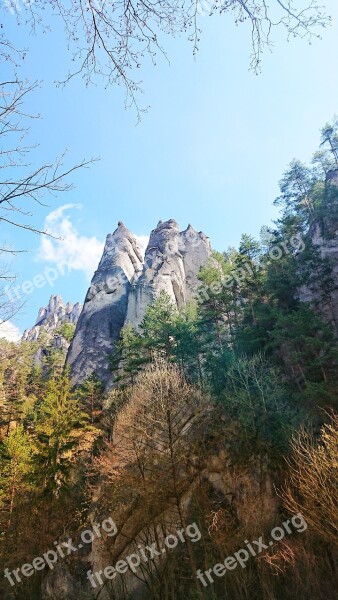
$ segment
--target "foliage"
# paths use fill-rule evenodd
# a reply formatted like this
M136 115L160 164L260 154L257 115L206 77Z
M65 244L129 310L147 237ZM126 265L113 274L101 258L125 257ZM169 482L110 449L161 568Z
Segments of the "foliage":
M12 514L18 502L22 501L22 495L32 488L32 482L33 462L32 458L33 450L29 436L24 430L23 425L19 425L8 434L0 447L0 506L2 517L7 514L7 527L11 526L11 520Z
M266 358L262 354L257 354L252 357L235 359L228 370L226 385L222 398L226 412L244 426L246 438L254 441L253 450L259 447L261 452L263 447L265 452L271 448L278 452L287 452L287 445L292 429L296 424L296 416L287 399L287 393L282 376L277 369L270 365Z
M42 551L25 519L29 507L33 523L50 543L61 534L63 517L76 531L80 518L92 518L93 505L96 514L113 514L118 523L119 538L103 542L111 560L137 551L140 544L151 544L195 521L203 534L197 546L186 541L160 561L139 570L140 598L226 598L232 600L271 598L292 600L294 596L333 600L334 548L336 543L337 417L332 413L337 401L337 324L334 319L336 287L332 261L323 255L322 244L332 245L338 226L338 200L335 163L337 123L323 129L321 150L310 167L294 161L281 180L281 193L276 203L282 212L273 227L263 229L259 240L243 234L238 248L214 253L200 272L196 298L179 310L164 290L148 308L138 331L126 324L111 361L115 388L105 391L94 372L74 390L60 354L47 344L42 367L35 364L36 343L0 341L0 379L1 551L11 565L24 546L34 557ZM272 528L281 524L288 514L302 513L309 526L308 532L274 543L257 560L253 558L248 569L239 569L228 575L226 587L219 578L205 592L196 579L196 568L207 569L243 547L243 540L269 536ZM112 597L129 598L128 582L122 576L118 592L113 581L107 589ZM24 599L38 599L40 587L30 594L28 585L23 587ZM275 491L284 483L282 503ZM59 332L68 335L69 327Z
M88 376L80 387L78 394L81 405L88 415L91 423L98 422L102 413L102 408L104 392L103 386L102 384L93 372L89 377Z
M69 482L71 470L81 439L88 416L81 410L79 402L71 388L68 374L66 373L57 379L51 380L48 386L45 399L37 406L35 428L35 460L40 469L42 484L47 493L58 495L61 489L65 489Z
M75 329L75 324L73 323L64 322L61 326L55 333L59 334L66 339L66 341L70 343L72 340L74 335Z

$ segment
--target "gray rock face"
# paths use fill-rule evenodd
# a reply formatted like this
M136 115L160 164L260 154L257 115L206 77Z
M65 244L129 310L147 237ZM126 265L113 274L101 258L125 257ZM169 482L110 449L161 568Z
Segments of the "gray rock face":
M142 273L138 278L134 278L129 298L126 322L131 323L136 329L143 319L148 305L152 303L162 290L166 291L174 303L181 309L191 297L198 284L197 275L199 270L209 257L211 252L210 242L202 232L198 233L190 226L184 231L180 233L178 225L173 219L163 223L160 221L156 228L151 233L149 242L146 252Z
M80 315L83 306L79 303L73 304L69 302L65 304L59 295L52 295L50 299L47 307L43 307L39 309L38 316L35 325L30 329L25 330L21 339L28 341L37 341L41 331L45 332L50 339L53 336L55 331L64 323L76 323Z
M338 186L338 169L328 171L326 177L326 181L334 185Z
M152 303L162 290L166 291L174 303L181 308L191 297L198 284L197 275L199 270L211 254L210 240L201 232L197 232L190 226L184 231L180 233L178 225L173 219L166 222L160 221L157 226L151 233L144 260L135 238L121 222L113 235L108 235L103 254L97 270L93 277L67 358L74 382L79 383L94 371L105 384L110 385L109 357L113 352L123 326L129 322L137 329L145 314L147 306Z
M73 380L77 383L81 382L94 371L103 382L108 383L110 379L109 368L109 357L112 353L126 318L131 279L142 270L142 255L135 238L121 222L115 232L108 235L101 260L91 282L68 354L66 363L70 365Z
M312 242L319 252L320 257L327 260L330 263L332 279L336 282L338 278L338 222L330 212L319 220L314 222L309 231L308 235ZM320 281L318 286L315 284L311 287L302 286L299 293L300 301L319 304L317 308L323 318L332 325L336 335L338 335L338 288L334 289L327 297L325 301L322 300L320 289ZM326 180L327 184L338 188L338 169L328 172ZM337 196L335 203L338 203L338 191Z

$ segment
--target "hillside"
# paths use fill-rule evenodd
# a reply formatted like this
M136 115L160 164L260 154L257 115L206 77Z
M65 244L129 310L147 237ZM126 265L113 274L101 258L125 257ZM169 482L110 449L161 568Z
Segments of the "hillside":
M281 216L274 229L263 228L260 241L243 234L238 250L232 247L221 253L213 251L206 235L189 227L181 233L175 220L161 221L151 233L144 258L133 235L121 222L108 239L83 304L68 305L55 295L19 344L1 341L1 500L2 560L6 570L1 590L5 600L110 600L247 599L290 600L297 596L314 600L335 599L337 440L338 204L337 169L317 177L293 163L281 182Z

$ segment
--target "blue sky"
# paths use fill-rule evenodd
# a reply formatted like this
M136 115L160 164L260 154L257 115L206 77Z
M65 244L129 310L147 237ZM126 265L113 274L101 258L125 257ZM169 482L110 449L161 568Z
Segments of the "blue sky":
M30 139L40 143L32 158L34 164L54 159L68 147L68 164L94 156L101 159L90 168L77 172L72 178L75 188L66 194L47 199L48 208L37 207L32 222L40 228L48 221L66 240L44 248L43 259L40 239L20 231L5 230L5 242L30 251L13 259L12 264L19 285L54 265L58 257L66 257L73 269L70 274L59 277L52 287L47 284L28 295L25 307L12 321L21 330L33 324L39 307L46 304L51 293L60 293L66 301L82 301L106 234L113 231L121 219L136 235L145 236L162 219L175 218L183 229L189 223L209 236L215 249L221 250L238 243L242 232L258 235L260 227L277 217L272 203L278 192L278 182L288 163L295 157L307 162L318 145L320 128L338 112L338 73L335 65L338 51L338 6L336 0L322 0L333 19L332 26L322 31L323 39L310 45L300 40L286 41L283 35L275 33L276 44L272 53L266 51L262 64L262 73L258 76L249 70L250 33L246 25L237 28L227 16L201 17L202 36L197 60L193 58L191 45L183 38L164 40L171 64L160 58L155 67L147 63L141 71L144 93L140 99L142 105L151 107L137 126L135 112L124 109L122 92L118 87L106 89L101 85L86 87L81 79L74 79L65 88L56 87L54 82L66 74L70 58L62 32L55 30L33 37L8 14L3 19L11 36L21 47L28 46L30 50L20 73L22 77L41 81L40 87L27 102L27 110L41 113L41 119L32 123Z

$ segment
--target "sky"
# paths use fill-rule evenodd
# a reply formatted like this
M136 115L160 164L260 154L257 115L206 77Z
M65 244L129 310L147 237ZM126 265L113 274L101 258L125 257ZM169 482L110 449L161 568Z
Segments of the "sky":
M74 79L64 87L54 85L67 74L71 58L62 30L54 26L47 32L38 31L35 37L7 11L0 12L7 33L16 44L29 49L24 65L19 68L20 77L39 82L39 88L27 99L26 112L40 113L41 118L32 120L29 140L40 145L32 151L32 166L53 160L67 149L66 164L71 165L85 158L100 157L99 161L73 174L70 179L75 187L69 192L44 199L47 206L35 205L31 222L38 228L45 227L61 240L52 240L2 226L2 241L11 247L28 251L11 258L11 268L17 276L16 287L42 274L45 282L24 295L25 305L6 327L6 336L13 339L26 328L34 324L39 307L46 305L51 294L60 294L65 301L82 302L101 254L106 235L114 230L120 220L144 242L158 221L174 218L184 230L189 223L209 236L213 247L220 251L238 245L242 232L258 236L260 228L271 223L278 214L272 203L278 193L278 181L294 156L307 163L318 146L321 127L338 112L338 73L335 67L338 49L338 6L336 0L322 0L332 18L332 26L321 31L322 39L309 44L302 39L287 41L281 33L275 32L275 47L263 55L261 75L250 71L250 32L247 25L235 26L229 16L200 17L202 32L198 56L194 59L191 45L184 37L163 39L171 63L159 56L155 67L146 61L138 74L144 82L140 105L150 107L138 125L135 110L125 109L122 90L117 86L105 88L101 83L87 87L81 78ZM64 273L53 274L60 261L68 266Z

